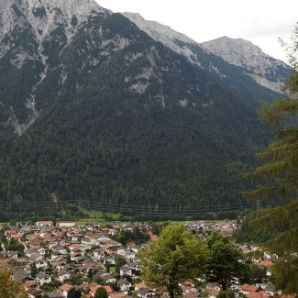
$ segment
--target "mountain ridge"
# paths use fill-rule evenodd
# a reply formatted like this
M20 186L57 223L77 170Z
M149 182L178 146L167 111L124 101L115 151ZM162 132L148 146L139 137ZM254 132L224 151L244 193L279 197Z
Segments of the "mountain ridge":
M213 40L202 43L206 48L226 61L234 65L241 67L253 78L260 84L277 92L282 93L281 88L289 78L292 71L292 68L282 61L274 58L264 53L262 49L249 41L241 38L231 38L224 36Z
M98 10L79 23L74 23L75 30L71 39L66 38L70 27L58 18L54 28L42 42L37 40L31 27L31 22L20 16L25 25L20 32L17 26L5 37L9 50L0 60L0 126L0 203L3 210L12 203L53 201L58 202L83 199L112 204L145 204L150 211L173 205L177 211L209 203L215 206L234 203L244 203L240 193L246 183L241 175L247 168L255 163L254 153L268 141L268 127L259 120L255 111L258 94L263 94L269 101L277 94L260 87L248 76L241 76L241 69L229 64L216 55L210 54L198 46L193 49L205 66L199 67L188 59L151 37L123 15ZM222 78L209 71L210 65L216 63L230 77ZM18 54L28 54L30 58L19 64L13 63ZM26 4L26 0L10 0L19 8ZM248 100L255 91L254 102ZM34 120L26 127L28 119Z
M153 21L145 20L140 14L130 13L123 13L127 17L133 22L142 30L154 39L160 42L180 54L182 54L192 62L203 68L207 69L214 74L218 76L222 79L230 75L229 73L225 73L224 68L211 56L214 54L230 64L245 70L245 74L251 78L259 85L269 89L276 93L283 94L281 87L288 79L292 70L287 64L264 53L259 47L244 39L231 39L227 37L219 38L211 41L200 43L192 39L181 33L177 32L171 28ZM255 64L249 63L239 63L245 61L244 57L248 62L247 54L254 56ZM208 61L214 61L209 65L201 59L205 56ZM270 75L270 71L277 72ZM234 88L230 83L229 88ZM231 55L235 59L230 59ZM226 46L224 48L222 44Z

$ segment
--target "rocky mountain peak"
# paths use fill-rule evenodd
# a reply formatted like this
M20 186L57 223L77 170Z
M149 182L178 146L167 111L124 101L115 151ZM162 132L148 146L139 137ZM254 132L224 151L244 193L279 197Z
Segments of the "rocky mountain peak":
M263 66L271 66L274 59L268 55L263 52L260 48L249 41L241 38L234 39L224 36L214 40L203 43L203 45L211 51L220 56L230 63L238 66L250 68L260 67L259 63L261 62ZM281 61L277 61L281 64L286 64Z
M36 65L31 69L32 86L18 98L27 97L23 99L25 107L24 119L20 120L20 113L15 112L20 105L8 106L9 111L9 116L8 125L14 127L15 132L20 135L28 129L38 117L39 112L36 106L36 98L39 88L47 77L49 72L49 68L58 65L53 65L55 59L53 59L54 53L58 58L69 44L80 28L88 19L91 15L109 15L111 12L101 7L93 0L0 0L0 59L3 58L2 65L8 64L17 69L18 75L22 76L28 63Z
M244 75L255 81L260 87L264 87L278 93L281 93L281 87L287 80L291 72L291 68L287 64L264 53L260 48L249 41L242 39L233 39L226 36L204 43L199 43L181 33L177 32L171 28L154 21L145 20L140 14L132 13L124 13L124 16L134 23L138 28L146 33L152 38L179 54L187 58L191 63L209 71L223 80L228 80L236 81L238 75L234 75L240 71ZM229 84L231 88L235 88L235 84Z
M27 6L33 10L44 9L48 11L55 10L60 10L63 15L69 18L75 16L79 18L85 17L89 15L92 11L97 12L102 12L100 11L106 12L107 10L101 7L93 0L23 0L28 2Z
M17 24L21 28L27 25L30 25L34 31L39 32L36 35L37 39L41 39L52 32L56 27L57 24L62 24L67 27L70 26L74 26L84 21L92 12L97 13L108 13L108 10L101 7L93 0L1 0L0 5L0 41L4 38L6 34L10 33Z
M177 53L186 56L192 63L200 64L197 59L195 59L194 55L190 47L191 46L201 47L197 42L183 34L174 30L170 27L159 23L155 21L145 20L140 14L136 13L131 13L125 12L124 15L126 17L136 25L141 30L148 34L152 38L157 41L161 42L161 43Z
M163 40L164 42L165 38L168 42L175 42L175 40L179 40L184 42L187 43L197 43L197 42L183 34L174 30L170 27L159 23L158 22L144 19L141 15L137 13L133 13L125 12L124 15L128 18L140 28L152 37L154 37L154 39L159 38Z
M280 87L287 79L291 69L287 64L264 53L261 48L249 41L241 38L232 38L225 36L210 41L204 42L203 45L205 47L215 54L219 56L229 63L243 68L260 84L275 91L280 92Z

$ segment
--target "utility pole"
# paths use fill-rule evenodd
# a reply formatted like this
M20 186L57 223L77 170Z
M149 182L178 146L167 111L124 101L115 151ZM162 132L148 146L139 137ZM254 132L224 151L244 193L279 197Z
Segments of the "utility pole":
M260 208L261 206L261 202L258 198L257 203L257 212Z

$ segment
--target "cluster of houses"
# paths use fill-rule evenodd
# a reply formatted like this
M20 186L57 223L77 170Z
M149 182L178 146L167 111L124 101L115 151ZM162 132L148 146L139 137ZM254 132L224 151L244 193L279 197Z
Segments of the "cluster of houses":
M188 222L187 225L188 229L199 234L202 238L202 239L210 234L214 231L220 232L222 235L227 236L232 236L235 231L236 231L237 227L236 222L227 220L223 221L208 221L200 220L202 221L198 221Z
M46 294L49 298L67 297L69 292L73 287L88 295L86 297L93 297L99 287L104 287L111 298L119 298L127 296L133 291L140 297L148 297L148 292L144 293L144 286L139 283L141 264L137 254L142 245L139 246L130 241L125 246L111 238L123 229L132 229L132 226L125 226L113 225L108 228L89 225L81 227L76 227L75 223L60 223L55 225L50 221L40 221L32 225L22 225L18 228L12 228L5 231L5 235L9 241L13 238L21 242L25 247L24 252L5 251L0 263L6 263L13 266L13 279L22 283L24 288L30 297L41 297ZM116 266L120 265L115 272Z
M151 288L141 279L141 261L138 256L138 252L145 247L148 243L138 245L132 241L122 244L114 240L117 235L124 230L132 231L134 224L112 224L108 227L93 225L78 226L74 223L67 222L55 224L50 221L38 221L34 225L22 224L5 230L5 235L8 240L13 238L21 242L24 246L24 252L5 251L4 245L2 255L0 259L0 265L5 264L13 266L13 279L20 282L30 298L40 297L59 298L67 297L72 289L79 291L89 298L95 297L96 291L102 287L106 290L109 298L117 298L132 297L147 298L155 296L167 298L168 294L158 289ZM188 280L180 284L184 297L189 298L207 297L214 298L219 294L221 287L216 283L205 283L203 290L199 288L196 282ZM273 297L275 292L274 286L268 283L264 283L256 285L241 285L236 280L232 288L242 297L255 298L264 298ZM187 224L188 228L202 235L207 234L216 229L226 235L230 235L235 229L234 223L227 222L217 223L192 222ZM272 264L271 256L267 255L263 258L254 260L266 269L269 277ZM150 224L143 224L140 229L149 235L151 241L157 240L158 236L153 233ZM254 251L257 247L239 246L246 254Z

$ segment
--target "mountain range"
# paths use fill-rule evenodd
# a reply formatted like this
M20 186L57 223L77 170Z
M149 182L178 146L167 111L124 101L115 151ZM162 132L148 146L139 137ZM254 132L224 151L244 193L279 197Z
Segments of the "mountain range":
M180 212L187 208L197 208L205 204L216 206L242 204L241 190L248 186L241 174L255 163L254 154L270 140L270 130L257 116L256 109L262 99L269 101L281 96L280 86L288 79L292 69L284 63L266 55L257 47L247 41L224 38L200 44L166 26L143 19L140 15L127 13L119 14L101 7L93 0L3 0L0 4L0 201L3 210L13 204L55 201L88 200L112 205L143 206L156 212L165 208Z
M142 30L155 40L160 42L174 51L188 58L189 61L199 66L220 77L223 82L236 91L242 93L246 90L248 97L247 99L259 101L264 90L254 90L252 93L252 85L247 77L252 78L257 84L281 94L281 88L288 79L292 69L287 64L264 53L259 47L244 39L233 39L225 36L220 38L199 44L199 43L180 33L176 32L169 27L160 24L154 21L147 21L141 15L134 13L124 13L124 15L137 25ZM240 69L231 68L228 64L240 67ZM267 99L271 97L268 93L263 97ZM223 59L217 60L214 54ZM223 60L229 63L227 64L223 63Z

